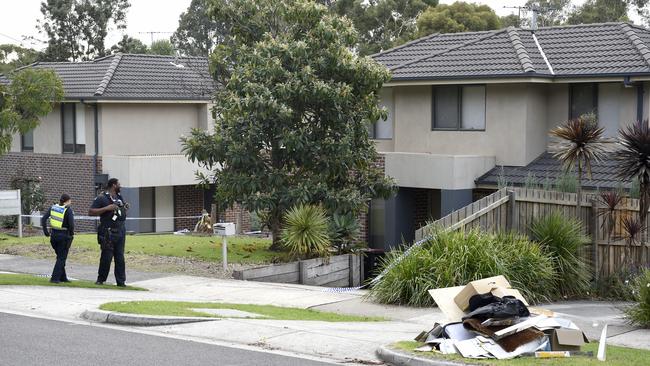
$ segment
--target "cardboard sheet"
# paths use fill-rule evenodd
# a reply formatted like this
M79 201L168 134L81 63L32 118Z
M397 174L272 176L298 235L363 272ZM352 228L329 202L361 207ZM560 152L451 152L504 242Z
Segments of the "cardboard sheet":
M465 286L457 286L455 287L441 288L429 290L429 292L439 308L450 322L460 322L465 314L454 301L454 298Z

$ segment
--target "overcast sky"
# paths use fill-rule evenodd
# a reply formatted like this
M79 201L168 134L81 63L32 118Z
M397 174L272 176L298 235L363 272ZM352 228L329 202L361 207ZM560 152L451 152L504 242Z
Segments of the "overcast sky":
M169 32L153 34L153 39L168 38L177 27L179 15L188 8L191 0L130 0L131 6L128 12L127 23L128 28L123 31L111 30L105 43L107 48L118 42L124 33L140 39L147 44L151 42L152 35L143 32ZM41 39L46 39L43 35L39 34L36 28L37 20L41 19L40 6L41 0L1 0L3 9L0 13L0 44L7 43L23 44L38 49L44 48L43 43L34 43L23 40L23 36L30 36ZM517 9L504 8L504 6L513 7L525 5L526 0L481 0L476 2L489 5L501 16L516 13ZM440 4L451 4L456 0L441 0ZM581 4L585 0L573 0L573 4Z

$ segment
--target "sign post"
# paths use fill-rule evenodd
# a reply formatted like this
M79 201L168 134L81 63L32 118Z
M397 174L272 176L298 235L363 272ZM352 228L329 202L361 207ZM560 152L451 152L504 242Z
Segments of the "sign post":
M20 190L10 190L6 191L0 191L0 216L4 215L9 216L17 215L18 217L17 224L18 222L18 236L22 238L23 232L22 226L21 207L21 199Z
M216 235L222 236L223 240L222 245L222 264L224 272L228 271L227 252L227 237L234 235L236 231L234 223L216 223L213 227L213 233Z

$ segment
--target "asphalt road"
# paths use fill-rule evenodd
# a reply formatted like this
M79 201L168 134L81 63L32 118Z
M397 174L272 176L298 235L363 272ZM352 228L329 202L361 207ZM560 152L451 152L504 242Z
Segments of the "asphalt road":
M253 366L257 365L272 366L276 365L325 366L334 364L256 351L252 351L130 332L93 326L0 313L0 365L20 366L25 365L45 365L49 366L68 365L108 365L112 366L133 365L145 366L150 365L184 365Z

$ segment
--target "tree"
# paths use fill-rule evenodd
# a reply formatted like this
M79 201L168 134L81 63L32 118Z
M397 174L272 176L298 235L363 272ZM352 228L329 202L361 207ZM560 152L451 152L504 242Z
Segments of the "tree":
M521 19L519 15L513 14L509 14L509 15L501 17L500 18L500 23L503 28L510 27L510 26L515 27L519 27L522 25L523 19Z
M330 6L331 11L339 15L348 17L353 23L359 34L359 41L356 47L359 54L364 55L371 54L394 47L414 38L416 33L416 26L415 21L419 14L429 7L435 7L439 0L338 0L334 1L322 0L321 3Z
M39 123L39 117L43 117L50 113L54 104L63 98L63 90L62 83L52 70L37 70L27 68L12 75L10 85L0 85L0 156L10 150L13 136L18 133L25 133L36 127Z
M110 22L116 25L119 30L126 27L126 11L130 5L128 0L48 0L41 3L41 12L43 17L38 26L41 33L45 33L48 38L48 45L44 53L44 59L48 61L73 61L84 60L104 56L106 51L104 44Z
M529 0L525 3L530 12L535 5L539 9L537 20L537 26L554 26L563 24L566 20L566 16L571 0ZM525 17L522 21L522 25L530 25L530 17Z
M370 58L359 57L350 49L357 43L356 33L350 21L332 14L324 7L310 1L290 0L273 0L262 2L251 0L214 0L211 7L211 15L229 25L230 33L211 56L211 67L222 87L216 92L214 114L217 118L214 134L197 130L183 140L183 150L190 160L197 162L214 171L214 175L203 179L216 184L218 201L228 205L239 203L250 212L262 212L266 224L273 233L274 248L278 248L283 214L289 209L299 204L322 204L329 213L359 213L372 197L389 197L394 191L393 183L374 164L377 154L367 132L368 122L386 117L386 111L378 107L378 95L383 83L390 79L389 71Z
M149 53L148 47L137 38L133 38L125 34L122 39L118 43L114 45L108 50L106 50L106 54L124 53L137 54L145 54Z
M472 31L481 31L497 29L501 27L500 19L493 10L488 6L462 2L456 2L450 5L439 5L435 7L430 7L420 15L417 19L418 36L420 37L435 33L452 33Z
M173 45L170 40L166 39L162 39L153 42L150 47L148 53L156 55L175 55L175 50Z
M569 14L567 20L567 24L583 24L607 22L628 21L628 12L634 10L641 16L644 12L644 7L648 4L648 0L588 0L583 4L573 9Z
M604 133L604 127L599 127L595 115L593 113L580 116L552 129L549 133L553 139L550 145L550 150L557 159L561 161L567 173L577 168L578 176L577 199L577 210L579 215L582 196L582 182L583 174L586 170L588 177L591 177L591 167L593 162L598 162L603 160L609 151L608 146L611 141L603 137Z
M0 47L0 74L8 74L18 68L36 62L40 54L38 51L28 48L24 48L13 44L2 44Z
M208 56L216 44L222 41L223 37L227 31L224 25L213 20L207 15L208 0L193 0L187 10L180 15L178 28L172 36L171 40L177 50L185 55L196 56Z

